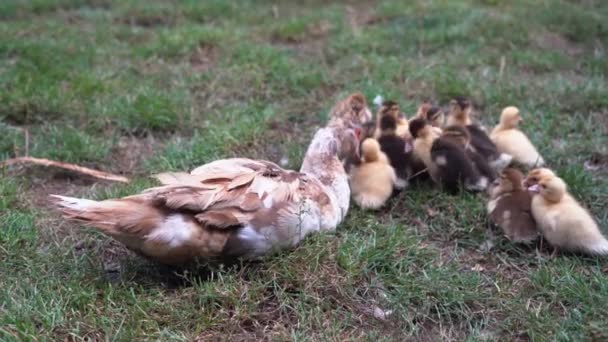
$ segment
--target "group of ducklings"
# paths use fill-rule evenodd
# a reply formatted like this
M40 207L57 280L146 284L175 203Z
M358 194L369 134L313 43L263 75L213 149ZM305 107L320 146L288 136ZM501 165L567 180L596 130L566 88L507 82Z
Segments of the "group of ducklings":
M363 209L380 209L394 193L405 189L410 181L429 179L447 192L454 194L460 191L485 192L489 194L487 209L490 221L501 228L507 237L514 242L528 243L537 239L539 232L555 249L592 254L608 254L608 244L590 213L578 203L568 191L566 183L548 168L543 168L545 161L528 138L518 127L522 119L518 108L510 106L503 109L499 122L488 135L484 127L473 121L471 101L461 96L450 100L447 116L441 107L424 102L409 121L394 101L384 101L380 98L374 101L379 107L375 119L365 124L361 136L361 158L351 163L349 169L350 183L353 199ZM531 170L525 177L520 169Z

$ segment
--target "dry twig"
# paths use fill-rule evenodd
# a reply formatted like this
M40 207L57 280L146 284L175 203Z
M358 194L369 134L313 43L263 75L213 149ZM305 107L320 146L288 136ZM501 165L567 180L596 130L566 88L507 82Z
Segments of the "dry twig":
M125 177L104 172L72 164L49 160L48 159L25 156L26 157L19 157L5 160L0 163L0 168L6 167L11 165L24 163L28 163L50 167L56 167L68 170L100 179L125 183L129 183L129 179Z

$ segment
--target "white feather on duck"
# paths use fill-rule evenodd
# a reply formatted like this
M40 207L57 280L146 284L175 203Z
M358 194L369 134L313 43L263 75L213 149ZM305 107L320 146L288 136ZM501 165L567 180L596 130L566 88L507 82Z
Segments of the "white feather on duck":
M124 244L133 251L162 263L171 264L185 263L197 258L236 257L252 258L268 254L277 250L295 247L307 234L318 231L333 231L345 216L348 208L350 192L346 174L338 157L340 152L351 153L351 146L358 145L354 133L340 128L323 128L316 133L304 160L301 172L285 170L272 162L239 158L220 160L206 164L189 173L165 173L156 176L163 185L126 198L96 201L53 195L66 218L91 225Z

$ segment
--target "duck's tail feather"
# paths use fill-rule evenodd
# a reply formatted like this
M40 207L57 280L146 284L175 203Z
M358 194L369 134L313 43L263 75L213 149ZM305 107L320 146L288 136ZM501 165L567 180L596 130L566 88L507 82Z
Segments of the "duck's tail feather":
M59 208L65 218L97 227L107 233L112 233L121 218L127 214L132 212L136 209L124 201L112 200L100 201L57 195L49 195L54 199L56 204Z

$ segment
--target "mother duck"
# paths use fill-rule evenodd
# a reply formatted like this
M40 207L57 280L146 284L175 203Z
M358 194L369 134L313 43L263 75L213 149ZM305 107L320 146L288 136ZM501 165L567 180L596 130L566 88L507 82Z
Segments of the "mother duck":
M93 226L139 254L165 264L182 264L201 258L255 258L278 250L293 248L308 234L318 231L334 231L348 211L350 194L347 175L340 160L357 153L359 143L356 131L348 127L356 120L348 122L340 118L332 118L330 125L317 131L305 155L300 172L286 170L269 161L235 158L215 161L197 168L190 173L166 173L155 176L163 184L129 197L99 201L52 195L66 218Z

